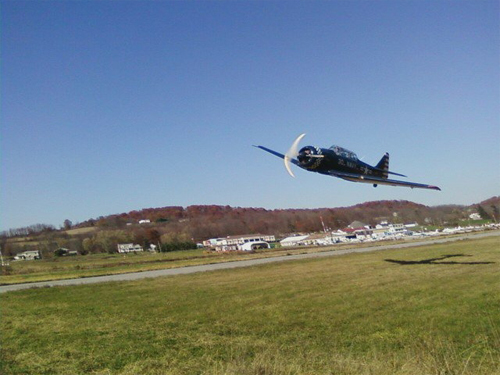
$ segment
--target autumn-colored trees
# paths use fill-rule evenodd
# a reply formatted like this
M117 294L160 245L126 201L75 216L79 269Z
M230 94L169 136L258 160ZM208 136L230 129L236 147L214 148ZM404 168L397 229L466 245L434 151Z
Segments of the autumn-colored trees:
M0 234L0 244L5 255L10 255L35 248L49 255L58 248L63 247L84 253L107 252L117 252L117 243L135 243L147 248L152 244L159 246L166 251L191 246L195 243L211 238L250 234L271 234L279 238L295 232L311 233L323 230L322 220L327 231L345 228L354 221L360 221L373 226L382 221L397 223L409 223L416 222L423 225L455 225L468 218L469 213L478 212L484 217L488 216L495 220L499 220L500 197L495 197L475 205L469 206L450 205L431 207L407 201L384 201L368 202L349 207L310 209L287 209L269 210L261 208L247 208L212 205L195 205L184 208L176 206L150 208L88 220L75 225L66 219L60 231L49 225L36 224L32 226L6 231ZM78 228L90 228L90 231L78 231ZM150 220L145 224L139 224L139 220Z

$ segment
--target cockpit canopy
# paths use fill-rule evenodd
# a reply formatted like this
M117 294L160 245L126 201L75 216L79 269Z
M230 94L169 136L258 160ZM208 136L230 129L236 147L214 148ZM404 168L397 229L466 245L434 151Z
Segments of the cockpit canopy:
M338 156L352 160L358 160L357 155L353 152L342 147L334 145L332 145L329 149L333 151Z

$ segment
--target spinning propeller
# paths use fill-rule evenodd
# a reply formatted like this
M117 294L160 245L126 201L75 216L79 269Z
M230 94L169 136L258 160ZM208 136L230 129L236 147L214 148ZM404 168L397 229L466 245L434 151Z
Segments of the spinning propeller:
M304 133L300 135L299 135L292 144L290 148L286 153L284 159L285 168L292 177L295 177L290 167L290 160L296 158L298 155L298 145L301 140L306 134Z
M324 157L318 149L310 146L305 147L299 151L298 146L301 140L305 135L305 133L298 136L292 144L290 148L286 153L284 157L284 161L285 167L289 174L293 177L295 177L292 171L290 166L290 162L296 158L298 159L298 165L302 167L302 168L311 166L307 164L312 162L313 159L319 159ZM297 161L294 162L297 163Z

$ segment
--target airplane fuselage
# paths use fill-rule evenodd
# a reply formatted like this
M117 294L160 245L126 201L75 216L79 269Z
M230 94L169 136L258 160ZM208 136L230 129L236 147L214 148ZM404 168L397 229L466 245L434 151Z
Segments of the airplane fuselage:
M299 165L306 170L313 171L318 173L330 175L333 170L341 172L351 173L370 176L370 175L375 176L382 177L383 171L379 170L368 164L358 159L355 154L351 152L335 151L331 149L314 147L315 146L306 146L300 150L298 157Z
M389 174L405 177L405 175L389 171L389 155L387 152L374 167L358 159L357 155L353 152L342 147L334 145L329 148L321 148L313 146L308 146L304 147L297 152L298 144L305 134L301 134L294 142L286 155L263 146L255 146L282 159L289 174L294 178L294 175L290 168L291 163L305 170L339 178L349 181L356 182L367 183L371 184L375 187L379 185L400 186L425 189L442 190L437 186L407 181L396 180L388 178Z

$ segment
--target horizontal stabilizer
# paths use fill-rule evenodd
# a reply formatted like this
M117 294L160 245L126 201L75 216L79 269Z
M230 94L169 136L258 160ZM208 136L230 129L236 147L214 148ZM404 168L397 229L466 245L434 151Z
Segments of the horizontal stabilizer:
M383 170L378 168L373 168L376 170L384 173L389 174L395 175L403 177L407 177L407 176L402 174L390 171Z

